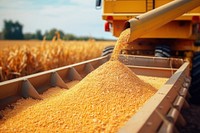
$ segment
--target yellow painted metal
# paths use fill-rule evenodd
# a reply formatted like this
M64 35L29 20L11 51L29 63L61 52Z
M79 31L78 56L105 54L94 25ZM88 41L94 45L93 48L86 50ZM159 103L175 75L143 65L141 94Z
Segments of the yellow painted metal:
M140 37L141 38L166 38L177 39L192 38L192 22L190 21L173 21L171 22L170 22L161 27L146 34Z
M168 3L174 0L156 0L155 2L155 6L156 8Z
M124 24L124 22L128 20L144 13L153 9L154 8L160 7L160 6L170 2L174 0L104 0L103 11L103 13L102 18L112 23L113 27L113 35L115 36L119 36L123 28ZM176 18L173 19L177 20L181 20L192 21L192 17L195 16L200 16L200 7L198 7ZM160 38L162 33L161 34L159 33L163 31L163 29L169 29L168 26L166 26L160 30L152 31L147 35L149 36L145 35L145 37L150 38L155 36L159 36L157 37ZM179 35L178 34L179 38L185 38L186 36L185 32L187 31L188 33L186 34L190 34L190 32L191 31L187 29L183 29L184 31L184 35L181 36ZM166 38L172 36L171 33L165 36L162 35L163 38ZM171 28L176 29L177 29L177 31L181 28L177 27L174 27L174 25L172 25L173 27ZM171 38L175 38L178 36L176 35ZM189 0L182 0L187 2ZM111 19L107 20L109 19L107 18L113 18ZM176 0L179 1L183 1L181 0ZM176 33L172 33L173 35ZM178 10L177 10L178 12L180 11ZM190 29L192 28L191 26Z
M129 13L134 11L135 12L141 13L146 11L146 0L136 0L132 1L128 0L130 1L127 0L126 2L124 1L116 1L113 8L113 12L116 13L120 12L121 13Z
M192 18L192 16L200 16L200 7L198 7L186 13L182 16L177 19L180 20L186 20L184 19L189 17L190 21ZM155 0L155 8L159 7L172 1L174 0Z
M174 0L155 0L155 2L152 1L154 0L104 0L103 5L103 16L102 16L105 21L107 18L107 16L113 16L114 20L127 20L131 18L129 17L134 17L143 13L149 11L153 9L153 7L156 8L168 3ZM200 7L198 7L189 12L184 14L182 18L182 16L177 19L183 20L186 17L184 16L192 16L197 15L195 16L200 16ZM154 2L154 6L153 4ZM191 17L190 18L191 21Z
M133 13L131 12L141 13L146 12L146 0L104 0L104 9L103 9L105 14L108 13Z
M150 11L150 10L154 9L154 5L153 0L146 0L146 11Z
M161 27L155 30L151 31L149 31L147 30L145 34L139 38L169 38L174 39L174 38L178 39L182 39L186 38L190 39L191 38L192 40L192 22L190 21L172 21ZM113 28L113 32L112 30L114 36L119 36L121 32L122 32L124 27L125 21L117 20L115 22L114 20L112 24ZM174 30L175 28L176 30L176 31Z
M103 5L103 14L112 13L113 13L113 8L112 8L114 3L113 2L113 1L104 0Z
M192 63L193 51L186 51L184 52L185 56L184 60L190 63L189 65L191 69L192 67Z
M121 20L118 21L117 19L115 22L114 20L112 24L113 30L112 31L114 36L119 36L122 31L123 31L124 27L123 26L125 23L125 21L119 21Z
M114 13L116 14L108 13L107 14L103 14L102 18L103 20L108 20L107 18L109 17L107 16L112 16L113 20L112 21L118 20L125 21L129 20L130 19L139 15L141 15L141 13L128 13L130 14L126 13L122 14L123 13L116 13L118 14ZM187 13L181 16L176 18L175 20L189 20L191 21L193 16L200 16L200 15L200 11L199 10L199 12L199 13ZM198 11L200 8L196 8Z
M164 25L185 13L199 6L200 6L200 4L199 0L191 0L193 1L185 0L178 1L180 0L176 1L173 1L167 4L153 10L136 17L130 20L129 20L131 31L129 41L130 42L140 37L146 33L148 29L149 32L150 31L154 30Z

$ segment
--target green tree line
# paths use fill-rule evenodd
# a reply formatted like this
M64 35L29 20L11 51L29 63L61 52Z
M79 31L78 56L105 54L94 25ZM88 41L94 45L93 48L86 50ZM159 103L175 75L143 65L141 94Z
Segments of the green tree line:
M43 35L41 31L42 30L38 30L34 33L23 33L23 25L17 21L15 22L14 22L11 20L7 21L6 19L4 22L4 25L3 30L4 31L0 32L0 39L7 40L41 40L45 37L46 40L52 40L55 35L59 32L60 38L63 40L87 40L91 39L91 38L92 37L84 36L78 36L71 34L67 33L69 34L64 33L62 30L57 30L59 29L54 28L48 31L46 31ZM107 39L99 38L92 38L92 39L99 40L105 40Z

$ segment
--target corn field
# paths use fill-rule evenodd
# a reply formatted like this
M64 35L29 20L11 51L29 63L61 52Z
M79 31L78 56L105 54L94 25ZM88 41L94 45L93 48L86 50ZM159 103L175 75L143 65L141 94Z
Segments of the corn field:
M84 41L67 41L57 40L47 41L43 40L45 41L0 41L0 81L3 81L36 73L68 65L98 57L100 56L102 51L106 46L115 44L113 43L115 42L104 41L106 42L99 42L94 40Z

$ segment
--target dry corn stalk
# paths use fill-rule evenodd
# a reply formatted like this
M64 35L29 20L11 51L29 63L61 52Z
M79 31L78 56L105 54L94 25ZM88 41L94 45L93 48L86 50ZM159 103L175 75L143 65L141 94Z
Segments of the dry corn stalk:
M85 41L75 41L67 42L63 41L60 39L55 39L52 41L47 41L46 42L45 37L42 42L38 41L0 41L0 46L3 47L3 46L7 48L1 48L0 53L0 66L2 70L1 71L0 81L4 81L6 80L15 78L43 71L71 64L90 59L95 58L101 55L101 51L102 51L104 47L110 45L109 42L97 42L93 40ZM15 46L10 46L13 45Z

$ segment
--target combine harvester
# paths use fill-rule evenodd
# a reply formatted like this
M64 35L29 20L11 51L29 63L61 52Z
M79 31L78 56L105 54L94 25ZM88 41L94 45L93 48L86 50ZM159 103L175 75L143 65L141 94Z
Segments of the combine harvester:
M199 24L200 8L197 8L200 4L199 0L191 0L174 1L158 8L157 7L170 1L160 0L120 0L110 1L104 0L104 11L103 18L107 20L105 29L109 31L112 24L113 35L118 36L123 29L123 24L126 20L131 19L125 24L125 28L130 28L131 30L129 41L130 45L124 50L121 52L126 52L134 54L140 54L140 56L126 55L125 57L123 54L119 56L119 60L130 68L134 72L138 75L168 78L167 82L153 95L127 123L118 132L170 132L177 131L177 127L185 126L186 122L181 113L180 113L183 108L190 107L187 101L189 97L188 89L191 88L191 92L198 92L198 79L200 63L198 61L200 56L198 53L194 42L195 42L197 36ZM36 99L41 99L40 94L52 87L68 88L67 83L76 80L80 80L101 65L109 60L110 56L108 55L80 63L59 68L44 72L0 83L0 108L1 110L20 99L30 97ZM191 80L190 75L190 61L193 55L194 60L192 73L192 83L196 86L190 88ZM165 58L146 56L141 56L142 55L152 55L155 49L155 56L179 57L183 58ZM148 12L136 17L134 16L147 11ZM191 13L183 14L193 9L194 9ZM196 94L192 95L197 99ZM96 5L100 5L99 0ZM148 11L155 8L155 10Z
M200 59L199 61L200 55L199 49L200 43L200 28L200 7L197 7L200 5L200 1L196 0L174 0L172 3L172 0L108 0L110 1L104 0L103 5L103 14L102 18L106 20L105 27L105 31L111 31L114 36L118 37L123 30L127 28L131 29L130 37L128 46L121 51L125 54L140 55L144 55L171 58L169 57L180 58L188 61L192 64L190 66L192 70L191 72L192 82L190 92L192 96L192 102L196 103L200 103L200 88L199 90L200 82ZM113 47L109 47L104 49L103 55L105 55L112 52ZM96 5L100 9L101 1L97 0ZM167 5L160 6L164 4Z

